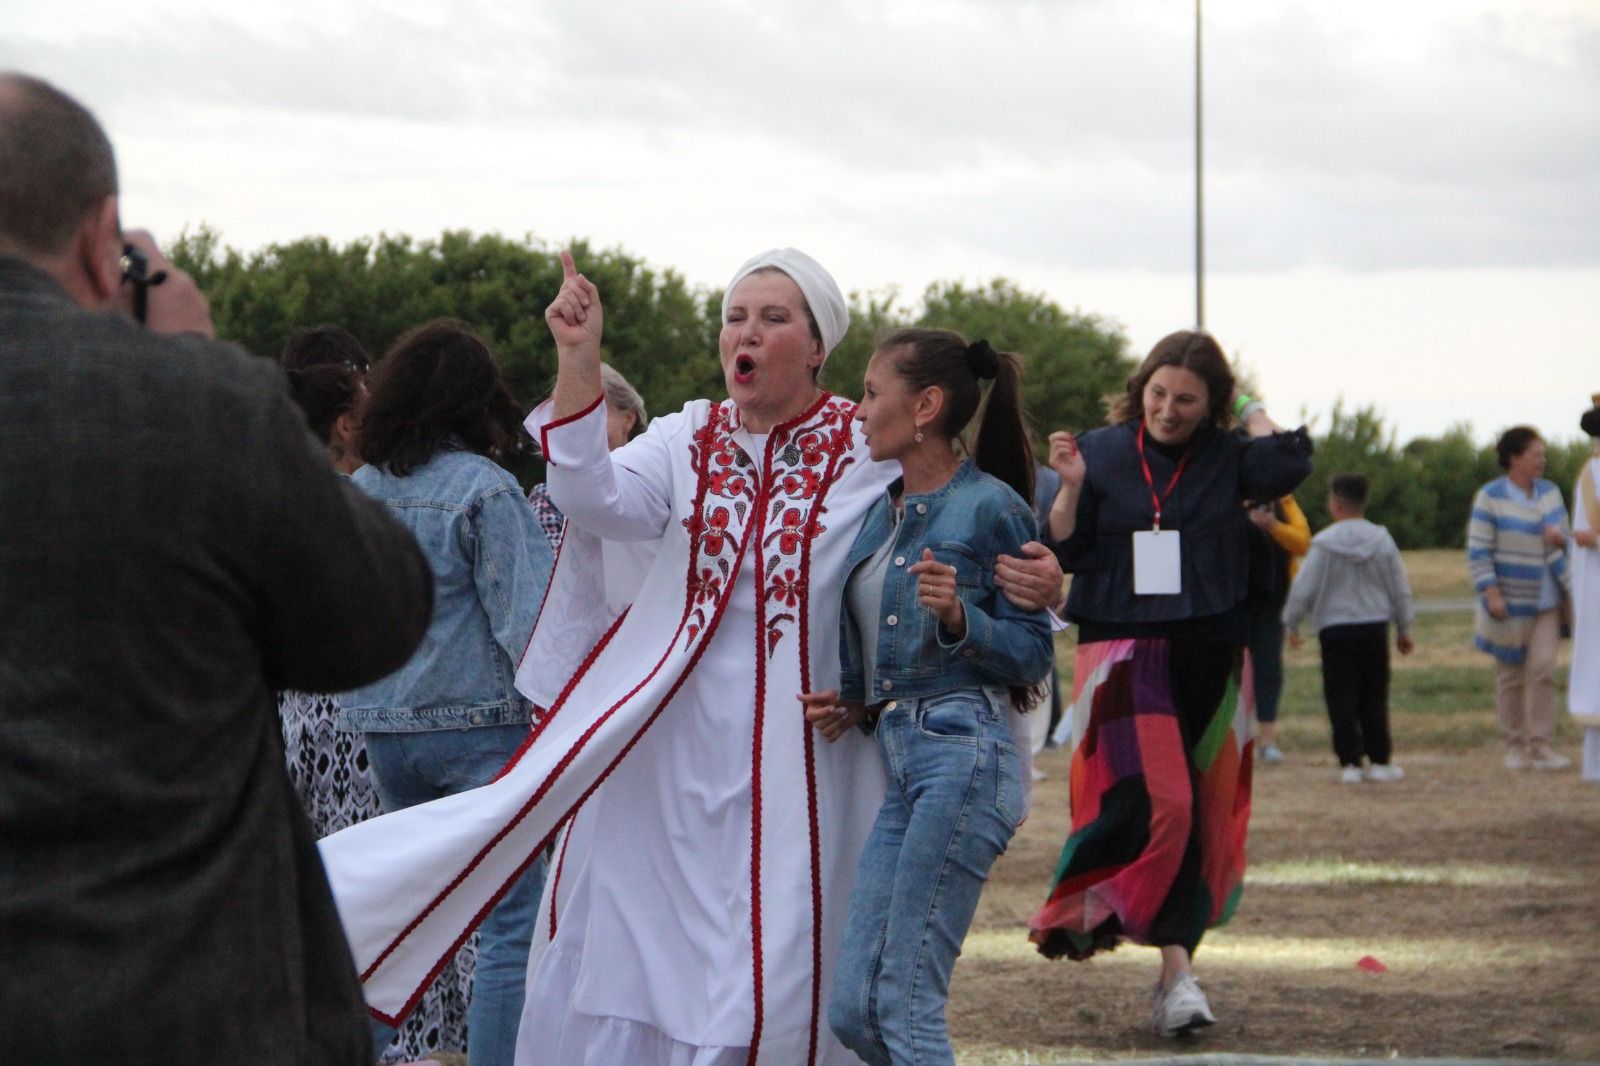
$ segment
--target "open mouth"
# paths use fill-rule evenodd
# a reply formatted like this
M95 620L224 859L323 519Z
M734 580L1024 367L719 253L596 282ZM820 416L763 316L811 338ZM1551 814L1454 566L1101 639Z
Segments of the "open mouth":
M741 384L747 384L753 380L756 367L755 360L747 354L741 354L736 357L734 368L734 380Z

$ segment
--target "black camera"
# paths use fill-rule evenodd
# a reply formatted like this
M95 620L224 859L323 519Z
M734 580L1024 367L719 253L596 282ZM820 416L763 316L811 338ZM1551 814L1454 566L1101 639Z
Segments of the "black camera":
M129 243L124 243L121 259L122 283L133 285L133 297L132 306L134 317L142 324L146 322L148 313L148 290L164 282L168 276L166 271L158 271L153 275L149 274L149 257L140 249Z

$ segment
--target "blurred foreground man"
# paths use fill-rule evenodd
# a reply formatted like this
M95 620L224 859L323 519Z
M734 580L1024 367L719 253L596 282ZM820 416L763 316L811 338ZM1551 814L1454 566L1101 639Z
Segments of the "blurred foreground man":
M128 312L137 305L123 271L114 158L103 131L85 109L39 80L0 71L0 1059L19 1063L369 1064L373 1053L358 983L309 828L286 778L272 689L343 690L374 680L402 664L427 629L433 580L410 535L335 475L288 398L276 367L212 340L205 298L147 242L152 277L165 267L167 282L147 289L147 329Z

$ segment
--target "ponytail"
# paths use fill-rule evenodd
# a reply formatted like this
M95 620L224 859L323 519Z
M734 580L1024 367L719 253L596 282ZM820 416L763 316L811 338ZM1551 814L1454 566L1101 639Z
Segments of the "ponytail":
M955 331L913 328L894 331L878 345L879 351L892 355L897 373L914 392L937 385L944 392L945 406L935 431L948 438L958 438L983 403L976 441L969 450L976 467L1007 484L1031 505L1034 481L1033 453L1021 399L1021 359L1015 353L995 351L985 339L969 342ZM993 380L986 403L979 382Z
M994 382L985 401L973 450L973 459L978 468L1004 482L1014 490L1031 506L1034 491L1035 465L1027 420L1022 406L1021 387L1021 361L1017 353L997 351L994 355L995 367ZM975 343L987 347L987 342L980 341Z

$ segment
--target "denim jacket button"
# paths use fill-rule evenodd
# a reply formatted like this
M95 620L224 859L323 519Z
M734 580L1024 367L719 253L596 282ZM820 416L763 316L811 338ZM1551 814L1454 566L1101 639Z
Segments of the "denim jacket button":
M881 683L882 690L887 691L892 691L893 687L893 683L892 680L883 680Z
M897 701L892 700L885 704L882 710L886 712L894 710L897 705Z
M897 568L905 565L905 556L897 556L894 560L894 564Z
M897 625L898 621L897 615L891 614L886 617L886 624L892 627Z
M919 503L916 507L917 514L925 514L927 511L927 505L924 503Z

